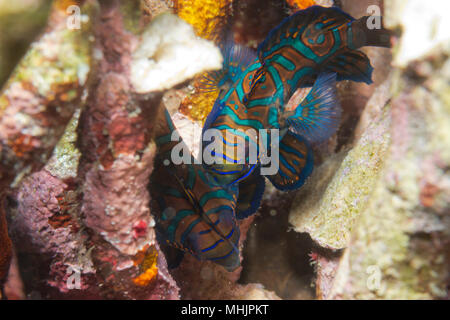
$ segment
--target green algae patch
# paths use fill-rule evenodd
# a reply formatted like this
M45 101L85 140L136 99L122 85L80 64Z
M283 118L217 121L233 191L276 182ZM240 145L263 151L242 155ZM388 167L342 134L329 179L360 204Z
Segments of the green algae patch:
M69 84L74 87L78 87L84 85L90 64L90 41L88 35L82 30L72 30L65 28L63 29L58 29L44 35L40 41L34 43L14 72L10 81L30 82L37 91L38 94L44 97L51 97L57 94L58 87L62 85L66 86Z
M124 24L125 29L132 33L136 35L140 33L142 28L141 23L141 11L140 2L135 0L124 1L120 3L121 13L122 11Z
M343 151L329 159L316 169L305 186L301 189L293 203L289 217L289 221L297 232L308 232L317 243L324 247L332 249L341 249L346 247L355 223L364 208L373 189L377 178L384 162L386 152L390 141L388 108L385 108L381 116L374 120L350 151ZM380 94L384 94L386 90L379 90Z
M51 3L50 1L37 0L30 3L26 1L0 1L0 30L2 31L0 35L0 86L1 88L14 68L14 67L25 53L30 44L42 31L46 23L50 9Z
M79 160L81 155L80 151L76 148L77 134L77 130L80 113L80 109L77 109L72 118L68 124L64 133L60 140L57 144L50 159L45 168L48 171L54 176L62 180L70 178L76 178L77 174Z
M422 88L418 87L406 94L414 98L415 104L409 105L409 111L401 110L394 117L392 131L399 130L403 134L396 134L385 166L365 209L355 227L347 250L339 267L331 297L342 299L439 299L447 297L446 282L448 253L447 249L450 229L448 212L449 194L449 177L444 168L440 168L443 162L448 164L450 160L444 155L450 146L448 140L437 139L443 131L448 130L443 121L437 121L437 117L448 119L444 106ZM401 105L405 96L401 96L395 103L398 109ZM402 122L406 122L405 128L400 127ZM374 269L378 280L371 282L375 276ZM427 99L430 104L423 104Z

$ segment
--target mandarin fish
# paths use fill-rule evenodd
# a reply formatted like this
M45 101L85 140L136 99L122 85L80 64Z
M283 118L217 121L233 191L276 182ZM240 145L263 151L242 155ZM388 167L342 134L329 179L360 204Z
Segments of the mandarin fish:
M211 112L208 116L203 131L203 141L212 141L203 144L202 149L223 163L205 164L205 168L218 183L224 185L239 183L238 217L248 216L259 205L264 187L264 180L257 177L261 168L261 157L274 151L279 153L278 172L267 177L275 187L281 190L293 190L303 185L313 168L313 157L310 145L328 139L338 128L341 110L336 90L336 81L351 80L370 84L373 69L367 56L357 49L364 46L389 47L389 32L384 29L367 29L367 16L356 20L338 8L329 8L314 6L297 12L284 20L270 32L264 41L260 44L256 55L249 49L236 49L231 45L226 45L221 49L226 51L223 70L209 78L209 87L216 85L221 90ZM285 106L297 88L312 86L312 90L293 112L285 110ZM279 139L261 149L260 129L279 129ZM204 135L210 129L220 130L221 135L210 139ZM256 149L257 162L249 162L249 151Z
M203 82L203 90L213 90L220 87L219 95L212 110L208 116L203 127L202 137L204 142L208 129L217 129L222 133L220 137L212 137L210 146L214 144L216 140L223 141L224 145L222 152L216 153L212 151L213 156L223 157L223 164L214 163L209 165L203 162L205 169L216 182L221 185L239 185L239 196L237 204L237 218L242 219L254 213L258 208L265 186L264 178L260 174L260 168L255 164L237 164L237 158L234 154L234 149L238 144L247 145L243 140L247 137L240 132L231 135L230 141L227 140L226 132L231 132L235 128L240 128L251 120L240 114L226 123L219 122L223 119L235 116L235 109L224 108L226 100L230 103L232 108L237 108L243 112L247 111L242 104L244 97L249 91L252 78L254 74L261 66L254 51L243 46L237 45L229 40L220 46L224 59L222 70L208 73ZM202 142L202 151L204 155L208 144ZM255 128L254 124L245 128Z
M237 188L230 187L226 188L213 183L201 165L193 163L193 158L190 164L175 164L170 160L175 146L183 141L179 142L172 138L176 129L167 110L163 109L163 121L158 121L155 135L158 150L155 159L155 167L151 176L150 187L152 198L152 212L155 216L157 237L159 241L177 249L180 254L176 254L175 259L180 260L184 252L188 252L200 260L210 260L222 266L230 272L240 266L240 261L238 245L240 233L236 223L235 214L237 195ZM169 261L169 265L173 267L178 263ZM167 247L164 251L168 253Z

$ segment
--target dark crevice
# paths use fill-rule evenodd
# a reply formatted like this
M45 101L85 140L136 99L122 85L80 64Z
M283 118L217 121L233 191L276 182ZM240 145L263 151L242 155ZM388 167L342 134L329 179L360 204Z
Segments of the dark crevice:
M312 240L308 234L292 231L288 221L288 214L293 198L293 193L277 196L277 205L267 203L263 204L259 211L260 213L249 230L243 253L243 269L239 283L245 284L250 283L261 283L267 290L274 291L281 299L311 299L316 298L312 284L315 276L313 267L310 262L310 254L314 245Z

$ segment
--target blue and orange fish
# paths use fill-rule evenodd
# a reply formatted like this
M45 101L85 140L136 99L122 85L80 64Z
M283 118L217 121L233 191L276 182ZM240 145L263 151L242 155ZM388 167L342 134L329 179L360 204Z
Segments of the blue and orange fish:
M254 213L259 206L264 187L264 180L259 174L263 167L261 159L269 153L279 152L278 172L267 177L275 187L281 190L293 190L303 185L313 168L313 157L310 144L326 140L338 129L341 111L336 91L336 81L347 80L370 83L373 69L367 56L357 49L363 46L389 47L389 32L384 29L367 29L367 16L356 20L339 9L315 6L299 11L287 18L271 31L265 41L261 43L256 54L239 46L227 44L223 46L225 58L223 72L214 72L207 82L207 87L217 86L222 89L205 123L203 140L208 129L220 130L221 135L212 139L210 143L203 143L203 152L223 161L217 164L204 164L205 168L218 183L225 186L239 183L238 218L242 218ZM293 112L284 109L287 103L297 88L312 86L312 90ZM279 129L278 141L269 141L265 149L261 147L262 137L259 129ZM256 162L250 162L250 150L256 150Z
M240 261L238 245L240 232L236 224L235 212L237 197L237 189L232 187L222 187L212 181L201 165L195 164L193 158L186 164L175 165L171 159L174 148L181 143L171 136L178 136L176 130L168 112L164 108L163 121L157 121L156 136L156 142L158 149L155 161L155 166L151 178L150 189L152 197L152 212L156 221L156 230L160 242L165 243L180 250L179 252L187 252L202 260L212 260L230 271L239 267ZM175 259L180 259L183 255L179 255ZM180 261L173 261L175 264Z

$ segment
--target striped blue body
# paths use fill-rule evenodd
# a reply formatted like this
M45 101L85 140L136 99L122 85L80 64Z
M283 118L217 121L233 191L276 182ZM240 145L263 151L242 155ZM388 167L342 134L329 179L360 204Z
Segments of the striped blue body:
M163 114L156 130L156 140L158 151L155 161L155 167L151 177L152 212L155 217L157 230L160 240L184 252L190 253L201 260L209 260L219 264L231 271L240 266L239 248L239 229L236 223L236 214L237 188L220 186L213 181L201 165L191 163L176 165L171 162L172 151L177 144L184 142L172 141L171 137L175 129L168 112L165 109Z

